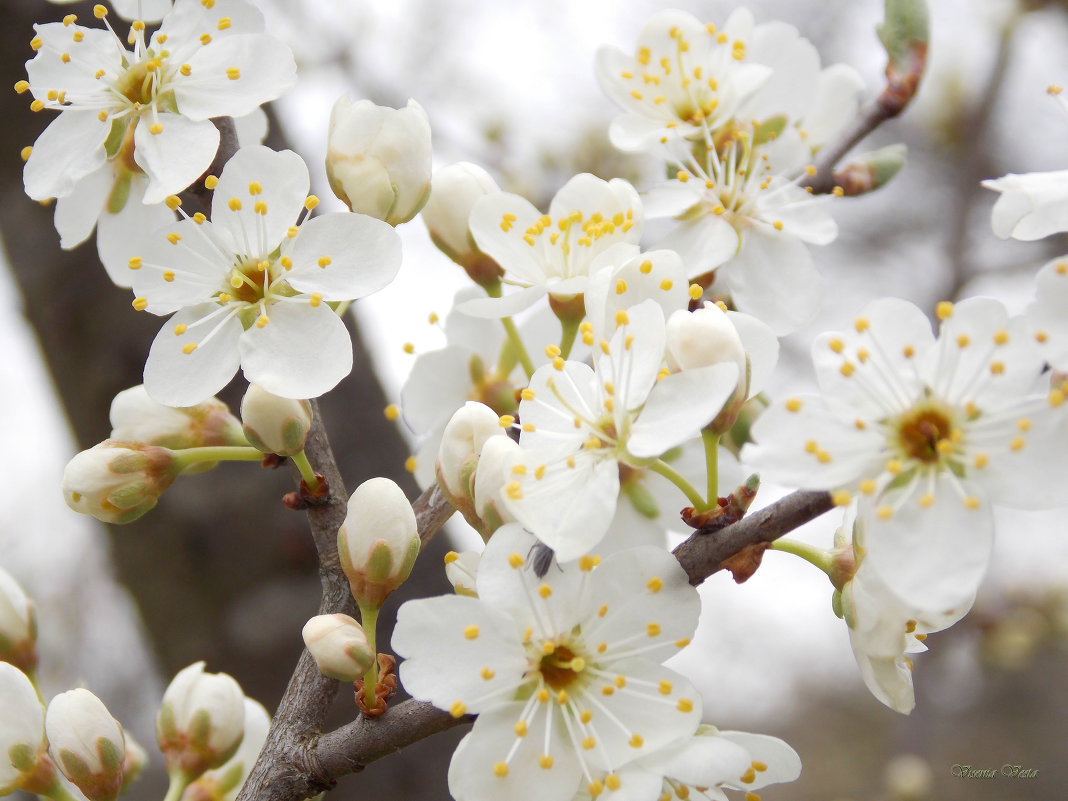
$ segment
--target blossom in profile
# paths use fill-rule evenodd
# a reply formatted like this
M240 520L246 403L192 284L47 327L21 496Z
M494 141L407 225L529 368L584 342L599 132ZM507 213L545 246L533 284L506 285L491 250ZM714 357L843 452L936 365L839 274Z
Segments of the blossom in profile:
M554 197L545 215L519 195L504 192L488 194L474 203L469 219L470 231L480 250L494 259L504 272L502 284L520 287L518 291L501 296L468 300L459 308L465 313L488 317L503 317L527 308L546 295L565 301L583 293L590 276L601 264L624 260L637 253L637 244L641 235L643 212L636 190L626 181L615 179L607 182L589 174L579 174L568 181Z
M1047 363L1056 371L1068 374L1068 257L1059 257L1047 263L1040 269L1036 279L1036 298L1027 308L1025 319L1029 330Z
M400 265L400 242L393 228L365 215L342 212L309 218L305 212L318 202L308 196L309 176L304 162L292 151L275 152L259 146L242 149L229 161L215 187L210 222L201 213L140 237L138 254L130 259L135 307L160 315L175 313L154 340L145 368L144 387L156 402L186 407L199 403L225 387L240 365L248 380L283 398L314 398L329 390L352 370L352 340L334 306L375 292L393 279Z
M1033 241L1068 230L1068 170L1020 174L1009 174L1001 178L982 181L984 187L1000 193L991 212L991 225L996 236L1003 239L1011 238L1024 241Z
M676 560L663 549L649 547L620 552L600 560L592 555L537 576L526 556L537 541L514 523L497 529L486 548L476 574L478 598L456 595L411 601L401 607L391 645L407 660L400 665L400 679L408 692L459 717L470 712L479 715L465 746L454 753L449 788L457 799L509 798L518 801L569 801L581 783L598 793L605 787L599 778L694 733L700 720L700 698L688 680L659 664L688 643L696 626L701 601Z
M993 531L992 503L1021 509L1044 508L1064 502L1058 486L1048 478L1068 470L1068 454L1063 445L1065 387L1051 389L1042 353L1022 318L1010 318L1002 304L986 297L938 305L941 329L936 338L923 311L905 301L888 297L870 303L848 331L823 334L812 347L822 396L789 398L771 405L751 428L754 442L743 449L742 458L769 479L803 488L833 490L837 503L845 503L858 491L872 510L865 521L865 564L897 598L923 609L952 610L973 595L989 561Z

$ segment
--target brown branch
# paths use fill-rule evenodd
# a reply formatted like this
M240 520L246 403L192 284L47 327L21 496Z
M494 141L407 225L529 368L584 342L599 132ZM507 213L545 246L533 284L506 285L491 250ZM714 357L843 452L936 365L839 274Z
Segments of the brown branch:
M454 719L449 713L424 702L409 700L374 721L357 720L320 737L304 757L303 769L315 772L304 777L301 791L306 796L328 786L340 776L360 770L369 763L431 735L473 721L472 715ZM725 560L753 544L770 542L828 511L833 506L829 493L800 490L716 532L708 533L697 532L675 549L674 554L688 574L691 584L696 586L723 567ZM262 797L271 801L293 801L304 796L294 793L275 792L272 786L272 791ZM427 499L427 508L436 506L429 490L419 500ZM300 776L289 776L290 784ZM290 764L290 773L298 766Z
M255 799L290 799L294 801L312 796L332 786L337 777L355 768L335 773L326 773L319 767L317 742L329 707L341 684L321 673L308 651L304 649L273 720L266 743L237 800ZM325 477L330 489L326 503L306 510L320 565L322 596L319 614L341 612L355 617L358 613L347 579L341 570L337 550L337 532L347 513L347 494L325 431L317 402L312 401L316 418L304 450L314 469ZM424 547L454 512L435 485L423 493L414 504L420 534ZM364 723L369 732L359 742L389 737L389 729L381 728L384 720L395 721L389 726L405 730L431 713L425 710L422 715L400 712L408 705L403 704L374 723ZM443 728L439 725L415 736L413 741ZM393 738L405 746L403 730Z

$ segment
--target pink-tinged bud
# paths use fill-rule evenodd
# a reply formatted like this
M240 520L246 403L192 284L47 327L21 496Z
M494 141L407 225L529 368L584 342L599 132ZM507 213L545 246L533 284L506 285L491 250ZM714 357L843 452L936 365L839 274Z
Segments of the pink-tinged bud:
M238 683L230 675L204 673L204 662L198 662L180 671L174 678L165 692L156 722L157 741L166 761L168 772L178 771L189 777L197 777L207 770L219 767L234 755L242 740L244 729L244 695Z
M478 248L470 232L469 225L470 212L475 202L486 195L495 194L501 191L490 175L477 164L461 162L442 168L433 175L431 196L422 210L422 218L435 245L452 260L464 268L475 283L485 285L498 282L503 272L496 262Z
M263 705L247 696L244 700L245 717L244 722L244 736L237 752L224 764L218 768L206 772L186 788L182 796L182 801L235 801L266 740L270 726L270 717Z
M505 435L500 416L486 405L468 400L465 405L455 412L444 429L438 453L437 470L439 483L450 500L460 509L465 502L470 507L473 500L473 486L474 470L484 444L491 437Z
M405 581L410 573L420 549L420 540L414 511L399 486L389 479L378 477L364 482L353 492L348 501L348 514L338 532L338 550L342 568L348 578L353 595L361 605L380 607L385 598Z
M151 399L142 384L120 392L111 403L110 418L112 428L111 439L127 442L135 442L177 450L197 447L243 445L247 444L241 430L241 423L230 412L227 406L216 398L211 398L191 407L172 407L159 404Z
M36 618L34 605L13 577L0 567L0 661L10 663L24 671L34 671L37 664L36 640L37 636Z
M314 616L303 626L302 635L305 643L321 672L328 677L351 683L363 677L371 667L376 657L372 651L362 627L356 620L344 613Z
M139 779L148 763L148 752L132 736L129 732L124 731L125 752L122 766L123 782L120 794L126 791L133 782Z
M50 754L62 773L91 801L114 801L123 785L123 768L126 752L122 729L98 697L87 690L79 688L56 695L48 705L45 722Z
M241 413L245 437L252 446L266 453L272 453L282 456L292 456L303 450L313 419L312 406L307 400L289 399L273 395L255 384L251 383L242 400Z
M748 359L737 330L723 310L713 303L707 302L693 312L682 310L672 313L666 324L666 360L671 371L680 371L727 363L736 365L738 380L734 393L726 402L721 412L707 427L720 435L732 427L748 395Z
M54 781L54 769L47 753L47 742L45 738L45 710L32 683L22 671L7 662L0 662L0 764L0 797L18 788L33 792L49 785L45 773Z
M431 130L426 113L416 101L410 99L406 108L398 109L378 106L366 99L352 103L346 94L337 100L332 111L329 125L326 162L326 170L331 189L352 211L369 215L395 226L412 219L426 203L431 188Z
M103 522L121 524L130 522L142 516L155 506L163 492L170 486L177 474L173 451L160 447L143 445L139 443L106 440L91 448L76 455L65 467L62 488L67 505L75 511L90 515Z

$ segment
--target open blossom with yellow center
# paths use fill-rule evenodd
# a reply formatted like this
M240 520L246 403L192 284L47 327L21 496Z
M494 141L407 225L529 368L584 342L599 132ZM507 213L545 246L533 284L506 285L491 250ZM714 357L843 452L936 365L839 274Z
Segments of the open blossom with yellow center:
M361 214L331 213L309 219L306 214L318 201L308 196L309 176L304 162L291 151L275 152L261 146L241 149L227 165L214 188L211 222L200 213L154 232L141 232L138 255L130 259L135 308L162 315L177 312L155 338L145 368L145 388L155 401L169 405L191 406L211 396L231 380L239 365L248 380L283 398L312 398L329 390L352 369L352 349L348 332L332 305L368 295L391 282L401 261L399 237L389 225Z
M620 489L620 465L641 468L698 435L702 427L716 417L741 378L735 363L722 363L671 373L664 365L666 333L662 307L652 297L628 309L617 309L613 331L606 331L593 348L594 367L560 358L534 372L519 407L521 453L512 468L514 479L503 487L501 500L510 513L567 562L591 550L606 533L614 514Z
M993 530L992 503L1017 508L1043 508L1064 502L1060 486L1049 478L1068 470L1068 450L1065 446L1065 387L1051 388L1042 353L1023 318L1010 318L1001 303L985 297L938 305L941 330L936 339L923 312L901 299L887 298L870 303L851 331L823 334L812 347L823 397L792 398L773 404L752 427L755 442L744 449L741 457L773 480L806 488L834 490L836 503L846 504L855 491L865 496L865 563L896 596L920 608L947 610L971 597L989 562Z
M464 746L454 754L449 783L453 796L471 801L507 798L516 801L569 801L582 783L595 789L601 777L694 733L700 721L701 703L689 681L659 664L690 642L700 609L699 597L675 559L664 550L651 547L622 551L600 560L593 556L548 571L539 579L527 557L537 540L512 523L495 531L481 559L476 580L479 598L448 596L407 602L400 610L391 645L407 660L400 667L400 679L408 692L458 716L470 713L479 715Z
M127 173L147 176L143 202L153 204L185 189L209 168L221 139L211 117L241 117L281 94L295 82L295 62L286 44L264 33L263 15L245 0L179 0L147 42L144 21L134 21L128 37L119 38L107 22L107 8L98 4L93 13L108 29L81 27L70 14L62 22L35 26L36 35L30 44L37 53L27 64L28 80L17 83L16 91L33 93L33 110L53 109L60 112L37 141L26 163L24 178L27 194L37 200L70 195L79 181L109 162L122 163ZM115 181L112 212L122 208L129 178Z
M503 283L520 287L519 291L496 298L485 298L467 301L459 308L466 313L486 317L503 317L529 307L546 294L565 301L584 292L590 276L602 265L619 263L637 254L642 227L642 209L637 193L629 183L618 178L607 182L588 174L580 174L568 181L553 198L548 213L543 214L524 198L510 193L495 193L481 198L473 205L469 221L471 234L481 250L494 259L504 271Z
M642 195L648 218L671 216L680 222L657 246L679 251L692 278L716 271L716 290L731 295L737 308L764 320L782 336L812 318L820 297L819 278L805 244L827 244L837 236L837 225L822 206L828 197L812 197L800 185L816 151L854 115L863 84L854 69L840 64L821 70L818 52L791 26L777 22L757 25L748 9L733 12L721 30L680 11L659 12L646 23L633 58L612 47L598 53L598 76L603 90L625 110L610 128L611 142L624 151L649 151L666 161L674 178Z

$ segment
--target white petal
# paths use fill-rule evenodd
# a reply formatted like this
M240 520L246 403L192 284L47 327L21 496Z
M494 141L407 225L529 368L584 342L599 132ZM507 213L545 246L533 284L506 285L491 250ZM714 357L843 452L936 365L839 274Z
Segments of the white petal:
M802 120L801 127L807 134L806 142L813 147L819 147L828 141L854 119L860 96L864 89L864 81L852 66L842 63L829 66L820 73L815 99Z
M198 121L219 116L240 117L250 113L261 104L278 97L296 82L296 67L291 50L280 39L264 34L237 34L226 37L225 42L199 49L188 61L191 68L191 77L174 76L173 87L178 109L185 116ZM234 80L227 77L234 74L240 76Z
M681 747L670 751L662 766L665 776L693 787L711 787L727 782L735 782L750 768L753 758L745 748L717 734L699 734L685 741Z
M218 148L220 137L218 129L209 121L193 121L179 114L160 113L154 117L146 112L138 122L134 134L135 145L134 156L136 162L149 177L149 185L145 193L144 202L152 204L162 202L168 196L183 191L205 172L211 164ZM158 134L151 134L150 127L157 122L164 127Z
M283 248L283 253L292 257L293 267L285 278L293 288L306 293L318 292L328 301L357 299L373 293L386 286L395 278L401 263L401 248L400 239L393 227L384 222L364 215L351 213L332 213L319 216L303 224L290 249ZM330 260L326 267L322 266L324 256Z
M807 248L800 240L783 232L765 232L757 228L747 230L740 254L723 266L717 278L725 279L738 310L751 314L768 324L777 335L782 336L809 322L818 311L822 293L822 279L814 267L812 258Z
M401 391L401 405L406 423L415 433L425 433L440 422L445 421L466 401L473 388L470 373L470 363L474 355L464 347L450 347L422 354L417 358Z
M241 325L234 316L217 315L221 308L215 303L205 303L179 311L163 327L153 341L144 371L144 386L155 402L171 406L193 406L217 393L231 380L239 365L238 339L242 331ZM197 344L196 348L189 353L184 353L182 347L188 344ZM184 326L182 335L175 332L178 326Z
M98 120L97 111L70 109L59 114L38 138L24 168L25 191L34 201L69 195L81 179L100 168L106 161L104 144L111 126Z
M455 308L462 313L475 317L484 318L500 318L513 315L531 306L548 293L549 288L545 283L534 286L526 287L498 298L487 297L475 298L458 303Z
M215 188L212 203L212 223L229 232L235 244L248 242L250 249L246 256L264 258L281 243L303 209L310 183L308 169L300 156L289 150L277 152L262 146L241 148L227 163ZM256 213L257 202L266 205L266 214Z
M757 789L773 783L787 782L797 779L802 769L801 760L793 748L779 738L758 734L736 731L719 731L715 736L745 748L752 760L762 762L767 766L767 771L758 771L755 781L748 784L730 783L730 785L746 790Z
M81 243L90 236L97 221L97 217L103 212L105 203L115 181L115 174L110 164L105 164L77 182L70 194L56 200L54 223L61 237L60 244L63 249L72 249Z
M540 212L524 198L511 193L496 193L479 199L472 207L469 219L469 225L472 236L482 251L494 258L509 277L527 285L540 283L546 279L545 270L537 257L540 249L531 246L523 240L524 232L538 220ZM506 214L515 215L514 220L507 231L501 227Z
M738 380L737 367L732 364L719 364L683 371L669 375L659 381L650 392L649 399L634 424L626 444L628 451L638 457L658 456L696 435L701 427L712 420L735 389Z
M657 247L677 251L682 258L688 276L695 277L703 275L736 257L742 240L732 224L709 212L682 222L657 243Z
M131 181L130 193L126 204L118 214L111 214L105 210L101 213L97 229L97 248L100 259L112 281L122 288L132 286L133 273L129 269L130 258L136 256L141 239L140 234L147 234L174 223L176 214L164 204L147 205L142 202L146 181L142 176L134 176Z
M756 318L740 312L728 311L727 316L737 331L745 351L749 359L749 397L753 397L764 389L777 363L779 352L779 344L778 339L770 327Z
M263 326L252 325L240 339L241 365L246 378L271 393L282 397L303 399L318 397L331 389L351 372L353 358L351 338L343 322L331 308L324 304L314 306L302 297L289 302L278 302L269 307L267 313L270 322Z

